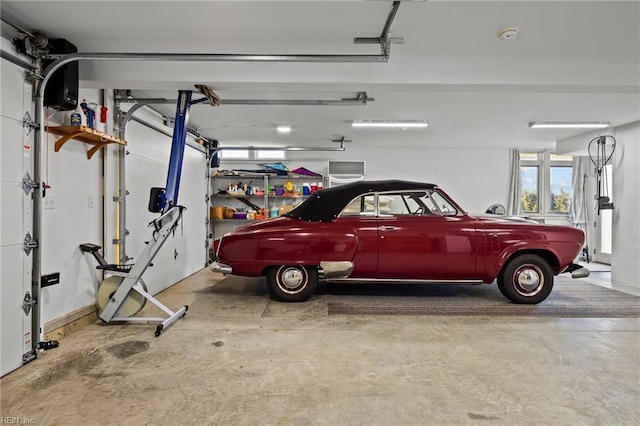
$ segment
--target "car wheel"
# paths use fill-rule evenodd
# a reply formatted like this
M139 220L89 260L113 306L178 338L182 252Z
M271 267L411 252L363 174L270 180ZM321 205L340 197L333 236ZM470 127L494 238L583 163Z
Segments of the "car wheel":
M499 289L508 299L515 303L522 304L536 304L541 302L547 298L551 291L553 286L553 274L550 266L544 259L536 255L525 255L519 256L510 261L504 270L501 278L498 282Z
M299 302L306 301L315 291L317 286L318 280L317 270L299 265L285 265L272 268L267 272L267 284L271 298L279 301L288 302Z
M504 297L508 298L507 294L505 292L504 277L503 279L504 274L500 274L497 278L496 280L497 286L500 292Z

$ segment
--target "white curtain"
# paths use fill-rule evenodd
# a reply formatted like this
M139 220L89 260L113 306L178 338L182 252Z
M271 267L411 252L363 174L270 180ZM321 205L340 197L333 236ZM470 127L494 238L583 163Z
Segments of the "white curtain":
M508 198L507 215L516 215L520 212L521 200L521 194L520 171L519 162L520 158L518 149L510 149L510 182Z
M573 189L570 212L570 218L572 223L577 226L580 225L586 225L588 222L588 218L586 193L586 181L590 162L588 157L584 156L574 156L572 166L572 181Z
M588 157L584 156L574 156L572 166L572 181L573 189L569 217L574 226L582 230L585 234L585 249L582 254L586 256L585 260L589 262L589 241L588 228L589 216L587 206L588 202L586 189L587 177L590 165L590 161Z

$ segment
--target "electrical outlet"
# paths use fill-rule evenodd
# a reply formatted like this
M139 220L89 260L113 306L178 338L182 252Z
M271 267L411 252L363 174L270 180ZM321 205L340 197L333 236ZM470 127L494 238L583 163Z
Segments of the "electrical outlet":
M43 208L46 209L55 209L55 197L50 195L43 198Z
M90 195L88 197L88 207L89 209L93 209L94 207L94 197Z

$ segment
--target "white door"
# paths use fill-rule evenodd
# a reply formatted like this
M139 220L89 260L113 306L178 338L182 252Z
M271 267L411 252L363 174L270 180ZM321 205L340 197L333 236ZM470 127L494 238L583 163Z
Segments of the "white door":
M23 355L31 352L31 311L27 315L22 307L26 292L31 293L31 285L32 251L28 256L24 249L24 240L27 233L32 234L32 191L28 196L23 190L23 178L28 171L32 178L32 147L34 131L26 132L23 127L23 117L27 111L33 119L32 86L24 81L24 70L2 58L1 63L1 93L0 194L0 303L1 307L0 320L0 348L0 377L20 367L23 363Z

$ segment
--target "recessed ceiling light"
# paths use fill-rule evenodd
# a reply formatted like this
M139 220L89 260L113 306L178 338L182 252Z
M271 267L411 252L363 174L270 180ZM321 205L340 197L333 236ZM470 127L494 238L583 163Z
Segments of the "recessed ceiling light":
M605 122L532 122L528 124L530 128L547 128L551 129L556 128L574 128L595 129L599 129L609 127L611 123Z
M506 40L512 40L516 38L518 33L518 28L513 26L512 26L501 29L498 33L498 35L501 39Z
M425 128L430 124L426 121L405 121L383 120L354 120L352 123L352 127L373 127L408 128Z
M279 125L281 126L277 126L277 131L281 133L290 133L292 129L291 130L291 126L285 125Z

